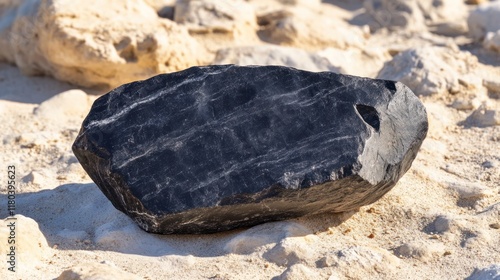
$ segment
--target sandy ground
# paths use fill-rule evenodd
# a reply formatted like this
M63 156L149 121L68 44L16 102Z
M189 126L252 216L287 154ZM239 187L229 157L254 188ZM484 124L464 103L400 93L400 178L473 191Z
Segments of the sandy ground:
M85 278L95 279L464 279L476 270L500 263L500 125L478 127L464 122L475 109L456 110L451 104L469 93L420 97L428 111L430 127L428 135L412 167L391 192L375 203L351 213L323 215L261 225L251 228L217 234L189 236L183 235L163 236L144 233L128 217L116 210L85 173L71 151L71 145L92 103L103 91L81 88L46 77L26 77L14 66L2 63L0 67L0 127L2 144L0 148L0 218L4 219L0 231L0 274L2 279L55 279L67 270L86 275L106 275L110 278ZM499 54L484 51L480 45L463 43L460 48L479 58L477 77L500 81ZM408 40L402 34L380 34L371 36L371 46L407 45L424 44L439 45L450 38L435 37L431 39L415 36ZM7 183L9 166L14 166L16 183L15 216L9 220ZM8 271L10 224L15 220L16 260L15 273ZM491 108L498 108L498 96L482 90L483 101ZM346 6L331 8L339 17L352 15L355 7ZM67 273L60 279L77 279ZM456 38L457 45L467 39Z

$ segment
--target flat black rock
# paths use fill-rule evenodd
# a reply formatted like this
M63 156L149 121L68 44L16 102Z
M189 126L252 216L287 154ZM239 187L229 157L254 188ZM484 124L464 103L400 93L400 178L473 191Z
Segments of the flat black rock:
M85 170L116 208L131 216L145 231L157 233L209 233L324 212L349 211L374 202L388 192L409 168L427 132L427 117L424 106L406 86L397 82L356 77L327 72L313 73L285 67L269 66L242 67L226 65L222 66L194 67L180 72L160 75L147 80L123 85L96 100L73 146L73 151Z

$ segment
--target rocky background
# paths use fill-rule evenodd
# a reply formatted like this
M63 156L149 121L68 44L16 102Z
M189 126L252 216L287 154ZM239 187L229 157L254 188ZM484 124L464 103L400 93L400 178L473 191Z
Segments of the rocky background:
M145 0L72 1L66 0L0 0L0 91L0 114L2 178L0 189L0 252L2 256L0 271L3 279L96 279L241 279L464 279L492 279L500 273L500 1L424 0ZM188 236L162 236L144 233L126 216L114 208L84 172L71 151L71 145L94 99L114 86L162 73L181 70L190 66L228 63L285 65L312 71L327 71L401 81L410 87L426 105L430 124L429 133L413 166L393 190L378 202L351 213L318 216L261 225L249 229L210 235ZM17 260L15 274L7 270L6 256L9 252L7 210L7 168L10 164L16 166Z

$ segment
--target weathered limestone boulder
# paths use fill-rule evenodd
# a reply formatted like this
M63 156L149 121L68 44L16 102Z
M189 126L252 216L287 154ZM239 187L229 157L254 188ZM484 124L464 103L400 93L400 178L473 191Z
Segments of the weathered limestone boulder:
M451 35L464 33L466 30L465 20L467 16L467 9L463 1L449 0L442 0L438 1L428 0L368 0L364 2L365 12L358 16L358 21L362 20L369 25L372 31L376 31L382 28L386 28L390 30L403 29L410 31L423 31L427 29L427 25L431 25L435 31L444 35Z
M160 73L180 70L200 63L204 60L203 51L185 29L166 19L159 18L155 10L141 0L122 1L118 0L103 1L93 0L88 1L43 0L39 1L11 1L0 5L0 14L2 23L0 29L0 60L16 64L24 73L31 75L49 75L61 80L83 86L117 86L124 83L140 79L144 79Z
M377 78L400 81L408 86L418 95L426 95L450 93L458 93L461 89L461 78L474 71L477 66L477 58L467 52L463 52L457 49L444 47L428 46L429 47L413 48L398 54L391 61L387 62L378 74Z
M357 48L350 48L345 50L334 48L327 48L316 53L317 55L326 59L333 65L341 69L340 73L358 76L375 78L380 70L384 65L384 63L392 58L387 50L383 48L374 48L368 46L361 49Z
M350 47L360 47L364 45L366 35L363 29L349 24L342 19L328 16L323 14L319 14L317 10L294 8L296 9L286 9L272 10L258 15L258 21L260 26L259 35L262 40L275 44L296 47L311 50L319 50L328 47L333 47L343 49ZM313 21L309 20L312 18L316 19Z
M350 211L374 202L388 192L409 168L427 132L427 116L424 106L406 86L397 82L356 77L327 72L313 73L280 66L262 66L244 67L224 64L223 66L195 67L176 73L160 75L150 79L121 86L96 100L73 145L73 151L85 170L116 208L130 216L146 231L157 233L209 233L318 213Z
M496 52L500 53L500 30L495 31L497 32L488 32L483 42L483 46L488 49Z
M500 30L500 1L492 1L487 3L480 5L470 13L467 21L469 28L469 32L472 37L479 40L484 38L488 32L495 32Z

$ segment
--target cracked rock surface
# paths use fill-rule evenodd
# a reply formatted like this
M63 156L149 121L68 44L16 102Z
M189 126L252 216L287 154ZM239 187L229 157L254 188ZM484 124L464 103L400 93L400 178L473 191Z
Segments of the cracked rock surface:
M147 80L123 85L96 100L73 146L74 153L86 171L116 208L131 216L145 231L157 233L209 233L324 212L341 212L353 210L376 201L391 189L410 166L427 132L427 115L424 107L415 95L402 83L343 75L330 72L313 73L280 66L245 67L230 65L195 67L176 73L160 75Z

